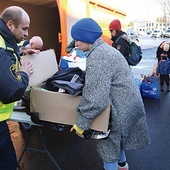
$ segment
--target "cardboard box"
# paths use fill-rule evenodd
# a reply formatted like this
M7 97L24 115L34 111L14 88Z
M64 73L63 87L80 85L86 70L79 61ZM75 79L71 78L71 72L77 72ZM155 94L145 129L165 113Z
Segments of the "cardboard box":
M73 96L68 94L43 90L39 88L33 88L31 92L31 111L34 111L40 113L39 118L42 120L58 123L71 125L75 124L76 119L78 115L78 113L76 110L76 108L80 102L81 96ZM105 111L94 120L90 128L96 130L106 132L108 129L109 113L110 109L108 105Z
M47 78L51 77L54 73L58 71L58 65L56 59L55 53L54 50L48 50L46 51L40 52L40 54L35 54L23 56L21 58L21 63L24 63L26 61L30 61L32 63L34 71L34 73L30 75L29 82L29 86L35 86L41 83L47 79Z
M41 83L45 80L50 77L58 70L58 66L56 60L55 54L53 50L50 50L42 52L39 55L35 54L32 56L23 56L22 60L24 61L28 60L32 63L34 68L34 72L30 77L30 85L32 85L31 93L30 96L31 102L30 104L31 112L38 112L40 120L43 120L56 123L72 125L75 124L76 119L78 115L78 113L76 109L81 100L81 96L75 96L68 94L58 92L54 92L46 90L41 88ZM104 112L97 117L96 118L92 123L90 127L92 129L105 132L108 130L109 117L110 113L110 106L108 105Z

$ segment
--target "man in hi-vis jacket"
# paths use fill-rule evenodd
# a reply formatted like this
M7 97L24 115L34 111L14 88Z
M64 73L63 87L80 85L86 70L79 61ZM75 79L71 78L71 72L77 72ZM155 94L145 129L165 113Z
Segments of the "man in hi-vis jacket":
M17 6L12 6L7 8L1 13L0 20L0 169L7 170L17 170L17 161L15 152L13 144L10 137L9 130L8 126L6 122L11 116L13 110L14 102L20 99L23 95L28 85L29 80L29 76L33 71L32 63L28 62L22 63L22 68L20 61L19 49L17 44L25 38L28 34L28 30L30 22L30 19L27 13L21 8Z

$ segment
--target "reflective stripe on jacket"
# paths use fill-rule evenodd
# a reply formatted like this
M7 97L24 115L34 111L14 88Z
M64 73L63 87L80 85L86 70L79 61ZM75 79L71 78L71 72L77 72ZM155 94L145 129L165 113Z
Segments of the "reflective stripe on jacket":
M6 45L4 40L0 34L0 47L4 48L5 49L6 49Z
M14 105L14 101L13 103L6 104L2 104L4 103L0 102L0 122L8 119L11 117Z
M0 121L7 119L10 117L14 103L13 102L17 101L22 98L24 94L29 82L29 78L26 72L22 71L19 70L19 63L20 59L19 48L17 44L17 42L15 38L11 32L7 27L1 18L0 19L0 112L1 116L0 117Z
M14 102L7 104L3 104L1 101L0 104L0 122L8 119L11 117L14 105ZM5 48L6 48L6 45L4 40L0 34L0 47Z

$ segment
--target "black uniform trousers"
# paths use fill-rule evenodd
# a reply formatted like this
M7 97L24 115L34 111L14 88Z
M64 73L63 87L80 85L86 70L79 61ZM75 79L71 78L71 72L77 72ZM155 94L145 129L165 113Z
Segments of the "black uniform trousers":
M17 160L15 151L12 140L11 141L11 137L10 135L8 126L6 122L7 121L4 121L0 122L0 170L16 170L17 168Z

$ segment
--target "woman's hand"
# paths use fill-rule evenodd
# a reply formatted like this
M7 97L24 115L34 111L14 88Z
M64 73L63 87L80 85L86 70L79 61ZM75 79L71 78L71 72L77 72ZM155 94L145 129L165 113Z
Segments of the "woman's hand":
M79 137L84 138L84 136L83 133L84 131L77 126L76 124L70 129L70 132L73 132L75 130L77 135L78 135ZM79 131L79 130L81 130ZM79 132L78 131L79 131ZM81 132L80 132L81 131Z

